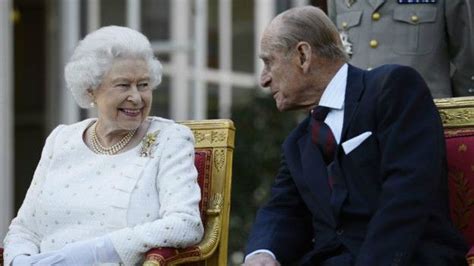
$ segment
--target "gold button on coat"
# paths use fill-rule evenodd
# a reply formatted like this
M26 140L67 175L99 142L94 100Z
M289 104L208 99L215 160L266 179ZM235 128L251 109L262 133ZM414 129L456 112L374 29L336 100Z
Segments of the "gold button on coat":
M347 28L348 24L347 22L342 22L342 26L344 29Z
M415 15L411 16L411 18L412 22L416 22L415 23L419 21L419 17Z
M372 18L374 21L378 21L380 18L380 13L376 12L372 14Z
M377 40L371 40L370 43L370 47L375 48L379 45L378 44Z

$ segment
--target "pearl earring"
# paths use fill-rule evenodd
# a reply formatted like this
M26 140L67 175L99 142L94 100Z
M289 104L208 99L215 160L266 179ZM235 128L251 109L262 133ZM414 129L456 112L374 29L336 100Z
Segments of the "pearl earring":
M90 107L93 108L95 107L95 103L94 102L90 102Z

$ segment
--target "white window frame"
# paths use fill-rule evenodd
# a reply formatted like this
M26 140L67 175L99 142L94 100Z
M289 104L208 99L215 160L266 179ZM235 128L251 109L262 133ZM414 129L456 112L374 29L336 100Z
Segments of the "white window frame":
M207 67L208 0L170 0L170 28L171 36L169 41L160 41L150 40L156 54L171 54L170 62L163 62L163 74L170 77L170 117L175 120L194 119L207 119L207 87L208 83L218 84L218 113L220 118L231 118L232 94L233 87L252 89L257 87L262 64L258 58L259 42L264 29L275 15L276 11L276 0L254 0L255 33L254 54L254 72L241 72L232 70L232 0L219 0L219 26L218 30L219 46L219 65L217 69ZM141 30L141 0L126 0L126 25L137 30ZM88 0L87 24L89 32L100 26L100 0ZM78 21L62 21L70 34L62 38L65 49L72 40L79 28ZM310 0L292 0L292 6L298 6L308 4ZM68 117L77 117L71 111L61 108ZM195 9L194 16L191 16L191 9ZM74 14L69 20L75 20ZM189 25L194 25L192 30Z
M0 127L1 131L0 138L0 170L0 200L1 204L0 211L0 239L4 239L13 215L14 199L14 191L13 164L14 152L13 148L14 138L13 131L14 127L13 118L13 30L12 15L13 17L12 0L1 0L0 5L0 40L0 75Z

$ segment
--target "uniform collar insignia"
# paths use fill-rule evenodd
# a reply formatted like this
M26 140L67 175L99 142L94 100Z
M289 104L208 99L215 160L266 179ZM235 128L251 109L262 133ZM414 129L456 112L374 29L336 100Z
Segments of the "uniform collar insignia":
M344 0L347 7L350 8L356 1L357 0Z

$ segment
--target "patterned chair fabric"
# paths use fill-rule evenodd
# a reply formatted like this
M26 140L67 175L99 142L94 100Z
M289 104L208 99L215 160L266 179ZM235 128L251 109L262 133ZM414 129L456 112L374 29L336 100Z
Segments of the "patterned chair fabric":
M473 213L474 201L474 129L467 129L469 130L446 135L447 157L448 155L449 183L451 215L453 221L456 226L464 235L469 245L474 245L474 223L471 222L474 217Z
M198 171L198 180L201 190L201 197L200 208L205 230L204 238L198 245L182 249L170 248L158 248L150 250L146 255L144 265L160 265L158 266L181 264L189 266L212 265L227 265L227 250L230 204L232 162L235 134L235 129L232 121L225 119L215 120L185 121L181 123L191 128L194 134L196 142L195 157L195 165ZM3 266L3 249L0 247L0 266Z
M445 130L448 170L448 182L450 199L451 217L454 224L462 233L471 248L466 257L470 266L474 266L474 97L461 97L453 98L439 99L435 100L439 110Z

